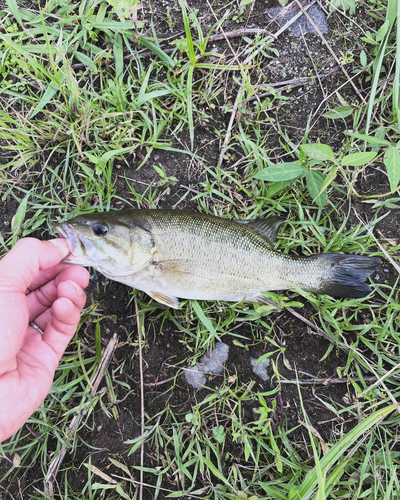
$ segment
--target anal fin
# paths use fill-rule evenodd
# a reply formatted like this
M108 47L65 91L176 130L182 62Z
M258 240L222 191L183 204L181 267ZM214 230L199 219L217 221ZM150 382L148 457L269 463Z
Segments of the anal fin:
M149 296L158 302L172 308L177 309L179 308L179 301L177 297L173 297L167 296L158 292L146 292Z
M252 295L248 297L246 297L246 302L248 303L252 303L254 302L260 305L268 305L273 307L277 309L279 309L279 304L272 299L268 297L267 297L260 292L260 293Z

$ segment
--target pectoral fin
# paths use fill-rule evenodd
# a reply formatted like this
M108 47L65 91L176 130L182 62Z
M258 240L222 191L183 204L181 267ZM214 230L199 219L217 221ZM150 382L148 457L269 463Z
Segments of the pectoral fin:
M177 309L179 308L179 301L177 297L170 297L162 294L158 292L146 292L149 296L158 302L172 308Z

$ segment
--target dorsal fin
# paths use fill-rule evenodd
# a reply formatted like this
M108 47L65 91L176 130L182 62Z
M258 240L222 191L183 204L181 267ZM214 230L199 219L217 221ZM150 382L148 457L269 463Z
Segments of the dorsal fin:
M237 221L247 225L247 227L256 232L264 238L272 248L276 239L278 233L279 227L284 221L282 218L275 216L270 218L248 221Z

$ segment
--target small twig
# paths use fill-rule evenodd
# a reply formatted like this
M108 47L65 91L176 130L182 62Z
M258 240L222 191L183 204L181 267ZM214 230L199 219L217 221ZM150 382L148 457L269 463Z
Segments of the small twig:
M109 364L114 350L114 348L118 341L118 336L114 334L103 353L100 363L93 376L90 382L91 387L90 394L91 398L95 396ZM64 443L58 453L52 461L46 474L44 480L44 493L52 497L54 492L53 485L59 470L67 451L67 444ZM77 412L72 419L67 432L67 438L71 438L89 410L89 406L80 412ZM85 404L88 398L87 396L81 405Z
M337 378L331 377L329 378L315 378L310 380L308 379L303 380L301 379L296 380L292 379L286 380L280 380L280 384L288 384L311 385L326 385L347 383L351 380L347 378ZM364 381L375 381L377 377L373 376L363 378ZM355 377L351 379L357 382L361 382L361 378Z
M142 346L142 339L141 341L142 330L140 322L139 309L138 304L136 298L134 301L135 306L136 318L138 334L139 358L140 384L141 413L141 434L144 435L145 429L144 401L144 390L143 369ZM143 487L144 475L143 471L144 461L144 441L140 448L140 467L141 465L140 474L139 500L143 500Z
M396 364L391 370L388 371L384 374L377 380L376 379L376 377L373 378L375 381L372 385L365 389L362 393L358 395L359 398L363 396L371 390L376 386L381 383L400 367L400 363Z
M230 139L232 127L234 122L241 97L245 87L241 87L239 90L235 100L234 107L233 107L229 123L227 129L224 141L222 145L222 147L219 160L219 165L223 164L222 163L223 157L224 154Z
M153 382L145 383L142 385L145 387L154 387L162 385L172 381L175 380L177 376L176 375L166 379L157 382ZM138 382L136 380L132 378L133 382L138 384ZM128 395L133 392L135 391L129 391ZM126 397L125 395L124 400Z
M242 28L244 29L239 29L210 36L208 39L208 42L211 42L227 38L233 38L238 37L245 36L249 34L263 34L273 36L268 30L259 28Z
M283 81L267 84L257 85L256 87L257 89L268 88L278 88L279 92L302 86L308 83L312 83L315 79L314 75L313 77L301 77ZM335 72L340 68L337 66L327 72L321 75L317 75L317 80L321 81L325 79ZM249 97L245 102L249 102L256 99L260 98L265 97L271 94L271 91L267 91L267 92Z

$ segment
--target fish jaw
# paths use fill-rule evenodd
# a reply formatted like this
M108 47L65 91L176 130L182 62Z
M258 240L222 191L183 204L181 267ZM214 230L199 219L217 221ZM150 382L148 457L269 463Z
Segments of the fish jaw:
M93 245L85 238L81 237L72 226L66 223L62 223L64 224L54 226L60 234L65 239L69 248L70 252L63 260L63 262L78 264L86 266L91 265L91 261L90 256Z

